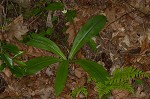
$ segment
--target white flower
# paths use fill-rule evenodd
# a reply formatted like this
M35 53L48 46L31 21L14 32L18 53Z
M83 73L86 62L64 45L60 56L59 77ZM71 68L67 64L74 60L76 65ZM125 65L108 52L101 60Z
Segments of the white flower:
M67 10L65 9L61 12L65 14L66 12L67 14Z

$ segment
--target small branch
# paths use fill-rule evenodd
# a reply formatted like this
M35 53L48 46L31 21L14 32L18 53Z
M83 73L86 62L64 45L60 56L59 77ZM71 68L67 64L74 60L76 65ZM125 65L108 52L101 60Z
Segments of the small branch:
M106 28L112 24L119 20L123 17L137 10L133 10L131 11L126 13L121 16L108 24L105 28Z

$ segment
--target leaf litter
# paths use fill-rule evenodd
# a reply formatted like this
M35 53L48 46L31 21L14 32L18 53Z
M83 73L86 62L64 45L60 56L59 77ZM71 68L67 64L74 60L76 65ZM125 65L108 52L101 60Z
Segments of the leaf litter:
M64 0L64 2L68 8L74 9L77 11L77 15L75 19L74 18L74 23L66 23L68 27L67 31L68 37L67 42L71 45L78 31L81 27L91 16L102 13L105 14L108 20L107 24L103 31L96 38L97 48L97 52L95 53L86 45L83 47L78 56L78 58L89 58L94 60L103 64L106 69L111 73L115 68L119 67L123 67L127 65L129 66L131 65L149 73L150 69L149 65L150 65L150 33L150 20L148 20L150 13L149 6L148 8L150 2L147 0L141 0L136 1L134 0L128 0L125 3L124 0L117 1L113 0L103 0L96 5L96 1L93 0L93 3L90 3L89 0L83 0L76 2L74 0L70 3ZM3 94L0 95L0 98L12 98L25 99L23 98L30 99L39 99L39 97L42 99L71 99L70 92L77 86L86 86L89 92L88 97L94 99L99 99L94 88L94 83L87 83L88 75L83 71L77 65L69 67L69 75L66 86L62 93L59 97L55 98L54 87L53 89L55 79L56 69L58 68L58 64L54 64L46 68L34 75L17 79L10 75L9 77L5 77L11 79L7 80L8 86ZM27 27L23 21L23 16L20 15L13 20L7 27L7 33L0 32L0 37L18 46L20 50L26 51L26 54L21 58L25 61L31 58L46 55L53 56L53 54L36 48L27 46L18 42L13 38L22 39L22 35L26 35L29 30L32 30L31 26L28 31ZM116 99L129 98L129 99L133 98L140 99L150 99L150 80L144 80L143 87L140 86L135 88L136 95L134 96L125 91L115 90L112 92L112 96ZM39 23L38 19L32 23L33 27L35 31L34 26L38 31L39 27ZM53 23L47 23L49 27ZM44 24L40 24L41 25L45 26L46 22ZM144 1L145 1L146 6L144 6ZM82 97L77 97L79 99Z

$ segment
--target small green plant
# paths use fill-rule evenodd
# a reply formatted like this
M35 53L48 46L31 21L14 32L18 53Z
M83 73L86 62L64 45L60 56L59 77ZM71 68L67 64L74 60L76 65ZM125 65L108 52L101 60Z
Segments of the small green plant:
M95 62L89 60L83 59L77 59L74 57L77 52L85 43L89 42L91 38L100 32L100 31L104 26L106 22L106 17L102 15L95 15L97 16L93 16L81 29L77 35L75 39L72 47L68 57L63 54L63 53L57 45L52 41L47 38L41 36L37 34L32 34L30 39L31 40L27 42L27 45L33 46L39 48L52 52L60 57L60 58L51 57L47 56L35 58L28 61L26 63L27 66L24 68L24 72L22 76L33 74L34 74L39 71L48 66L51 64L58 62L60 63L58 69L56 73L56 79L54 87L57 96L61 93L65 85L67 78L68 72L68 68L69 64L74 63L75 63L81 66L84 70L90 74L90 76L94 78L98 81L104 83L108 76L109 76L106 70L102 66Z
M49 28L45 31L38 34L31 34L30 39L27 43L27 45L33 46L53 53L60 57L56 57L44 56L34 58L25 62L20 61L19 56L24 53L23 52L19 50L16 46L12 44L8 44L4 42L0 41L0 58L1 62L0 66L0 70L1 72L4 68L8 67L15 77L20 77L34 74L46 67L50 65L55 63L59 63L59 65L58 69L56 73L56 78L54 88L55 88L56 96L58 96L62 91L65 85L67 79L68 71L68 67L73 63L79 65L89 74L91 78L93 78L96 83L98 93L100 98L104 95L106 95L110 93L112 89L120 89L127 90L132 93L134 93L134 91L130 83L129 84L129 80L140 77L149 77L145 73L141 71L131 67L127 67L122 69L117 69L114 71L112 76L110 76L106 70L105 71L104 67L97 63L90 60L84 59L76 59L75 54L81 49L84 44L88 43L93 50L96 50L96 45L92 39L92 38L100 32L106 23L106 17L102 15L96 15L91 18L81 29L78 33L74 41L70 51L66 56L57 45L52 41L45 37L43 37L49 35L53 32L53 28ZM41 13L45 11L50 11L63 10L64 8L63 4L60 2L49 2L49 0L42 0L46 6L39 10L39 6L43 6L43 3L38 3L36 8L31 11L28 17L39 15ZM76 89L72 91L72 95L74 99L79 93L84 93L87 99L87 89L84 87L79 88L77 87ZM67 21L72 22L73 22L74 17L76 16L76 12L73 10L69 10L65 13L66 19ZM57 19L56 17L52 17L52 22L56 20Z
M46 34L38 33L40 34L31 34L30 39L27 43L27 45L33 46L45 50L49 51L59 56L59 58L47 56L45 56L34 58L25 62L19 61L18 61L16 57L21 54L20 53L18 49L18 48L10 46L3 50L5 47L0 48L2 49L2 50L0 54L0 58L2 61L1 67L3 68L8 67L11 71L16 77L20 77L28 75L31 75L54 63L59 63L59 65L58 69L56 73L56 79L54 87L57 96L61 93L65 85L67 78L68 72L68 68L70 64L74 63L79 65L86 71L94 78L98 81L104 82L107 78L108 74L106 70L102 66L95 62L89 60L83 59L76 59L75 55L82 46L88 42L90 42L91 38L99 33L104 26L106 22L106 17L102 15L96 15L91 18L81 29L77 35L75 39L71 49L69 53L68 52L69 56L64 54L56 44L52 41L45 37L44 36L48 34L49 35L50 35L52 30L48 29ZM63 4L59 2L49 2L46 0L46 7L45 5L43 9L36 9L31 12L31 16L35 16L44 11L50 11L48 10L54 11L59 10L63 10L64 8ZM76 12L72 10L68 10L65 16L66 16L66 20L70 22L73 22L73 18L76 16ZM12 50L16 51L13 58L11 54L7 54L9 53L4 50L8 50L13 53ZM41 4L38 5L41 6Z
M15 75L13 76L20 77L22 76L24 71L21 67L27 66L26 65L24 62L20 61L19 56L20 56L24 53L21 51L18 50L20 49L16 48L18 47L12 44L9 44L3 41L0 41L0 58L1 62L0 67L0 72L2 72L5 67L6 69L6 67L10 69L10 71Z
M63 10L64 6L63 3L59 2L52 2L48 0L41 0L35 3L33 8L28 11L24 14L24 17L27 19L33 16L37 16L41 15L41 14L46 12L47 11L51 11L49 10L54 11L59 10Z
M140 70L137 69L130 66L129 67L125 67L121 69L119 68L115 69L115 70L112 75L113 76L108 77L108 80L104 82L106 83L97 82L96 85L99 96L100 99L102 98L102 96L110 94L111 91L115 89L126 90L134 94L134 89L133 89L131 84L128 82L131 81L133 79L138 78L149 77L149 75Z
M85 95L86 99L87 99L88 92L86 88L83 86L82 87L78 88L80 87L76 87L71 93L72 98L75 99L76 99L77 96L81 93Z

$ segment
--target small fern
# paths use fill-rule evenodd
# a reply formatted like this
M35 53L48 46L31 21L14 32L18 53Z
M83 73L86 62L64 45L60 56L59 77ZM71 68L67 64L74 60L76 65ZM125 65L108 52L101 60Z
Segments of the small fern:
M81 93L83 93L85 95L86 99L87 99L88 92L86 88L83 86L82 87L78 88L80 87L76 87L72 92L71 95L73 99L76 99L76 95L77 96Z
M100 82L95 84L97 85L96 86L99 96L100 99L103 95L106 95L110 93L111 91L115 89L126 90L132 93L134 93L134 88L133 90L132 85L127 82L122 83L122 82L117 84L113 83L114 84L104 84Z
M114 83L118 83L130 80L130 79L139 78L149 77L148 74L147 74L144 72L140 70L139 70L136 68L129 66L131 67L125 67L122 69L117 68L114 72L113 71L112 77L109 78L109 82L110 84Z
M131 67L125 67L122 69L117 68L113 73L111 78L110 76L108 79L109 80L104 83L104 84L100 82L96 82L96 86L99 96L100 99L103 95L106 95L110 93L111 91L115 89L126 90L132 93L134 93L134 89L133 89L131 84L128 82L132 79L137 78L149 77L149 75L142 71L137 69L130 66Z

